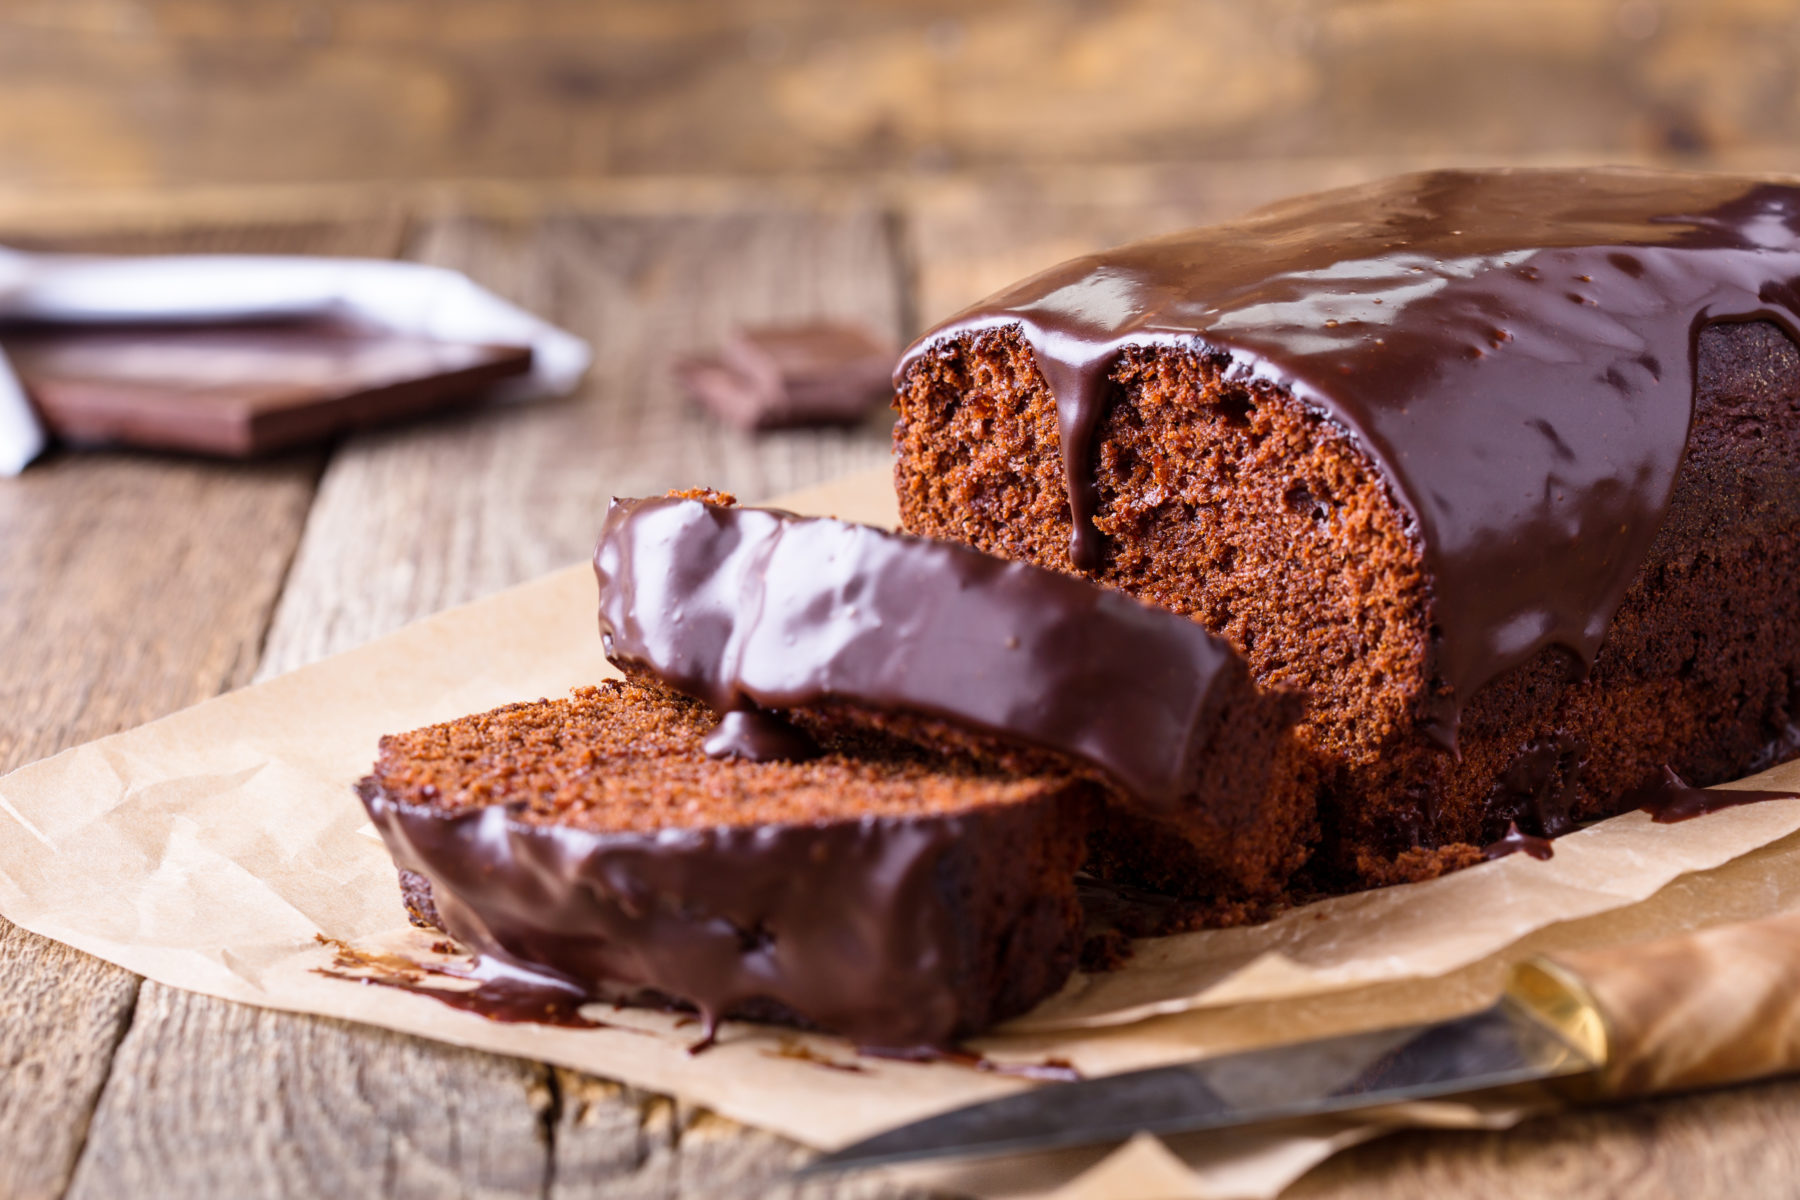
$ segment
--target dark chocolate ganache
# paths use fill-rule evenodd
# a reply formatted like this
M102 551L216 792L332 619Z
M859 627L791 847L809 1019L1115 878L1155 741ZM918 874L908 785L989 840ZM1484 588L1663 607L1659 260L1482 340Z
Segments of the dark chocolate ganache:
M641 668L726 715L745 708L788 709L833 701L930 716L1080 760L1150 808L1173 806L1192 793L1202 757L1220 712L1250 687L1247 669L1231 648L1192 621L1076 578L962 547L833 520L669 498L613 501L595 556L604 651L616 664Z
M429 878L435 915L446 932L477 954L567 982L582 994L622 1001L673 995L698 1006L710 1031L726 1016L802 1018L869 1047L901 1049L946 1045L971 1022L963 1008L958 919L940 884L977 816L946 815L747 827L718 826L639 833L595 831L524 821L503 805L447 811L397 801L371 776L357 790L397 866Z
M1686 821L1726 809L1763 801L1800 799L1800 794L1778 790L1731 788L1697 788L1688 784L1673 770L1665 766L1658 779L1635 790L1626 799L1626 805L1650 813L1654 822L1664 824Z
M1227 356L1231 375L1281 387L1349 432L1376 464L1412 520L1431 581L1437 676L1451 689L1436 722L1452 738L1460 704L1483 683L1556 644L1590 664L1660 525L1682 459L1693 404L1697 332L1710 323L1768 319L1794 336L1800 260L1800 186L1736 177L1622 169L1432 171L1286 201L1232 222L1141 242L1064 263L989 298L927 333L903 356L897 378L952 337L1013 326L1029 345L1058 409L1076 567L1094 572L1106 553L1095 517L1094 436L1110 396L1109 374L1125 346L1154 346Z

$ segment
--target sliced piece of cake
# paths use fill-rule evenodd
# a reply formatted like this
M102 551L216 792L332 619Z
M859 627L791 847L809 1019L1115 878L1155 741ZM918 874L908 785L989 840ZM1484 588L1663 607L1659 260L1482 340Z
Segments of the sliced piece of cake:
M762 763L710 757L701 745L716 723L705 705L654 686L614 681L559 700L520 704L382 739L376 765L357 790L401 872L402 889L414 920L438 927L483 956L559 977L601 999L692 1004L712 1026L729 1016L797 1022L842 1034L867 1047L894 1050L940 1047L1026 1009L1061 986L1081 949L1082 916L1074 885L1093 806L1093 786L1066 774L1010 775L876 736L814 748L812 757Z
M1021 776L1070 770L1103 784L1111 797L1095 860L1114 878L1223 902L1275 896L1306 856L1315 836L1313 778L1290 730L1300 706L1293 695L1259 690L1236 652L1190 620L1076 578L971 550L845 522L711 502L706 493L613 502L596 551L603 642L614 663L706 701L724 718L714 750L756 757L750 733L771 734L770 709L822 737L870 729L989 762Z

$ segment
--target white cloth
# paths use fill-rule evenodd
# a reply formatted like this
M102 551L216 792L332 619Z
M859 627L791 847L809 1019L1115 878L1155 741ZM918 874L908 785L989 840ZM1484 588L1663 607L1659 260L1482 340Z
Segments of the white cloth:
M356 318L409 334L443 340L531 346L533 357L530 373L494 389L500 399L521 399L563 394L573 390L592 360L589 344L485 290L455 271L421 264L380 260L224 255L128 257L28 254L0 247L0 319L62 323L201 322L335 315ZM15 475L45 448L45 435L12 370L0 354L0 475Z

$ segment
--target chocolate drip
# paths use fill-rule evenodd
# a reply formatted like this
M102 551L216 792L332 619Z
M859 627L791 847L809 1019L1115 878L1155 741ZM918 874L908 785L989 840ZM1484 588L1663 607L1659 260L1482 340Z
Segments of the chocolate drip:
M777 715L760 710L740 709L725 713L703 743L704 752L712 758L738 758L753 762L788 761L803 761L820 755L820 748L808 734Z
M1013 327L1030 347L1058 408L1073 533L1071 560L1085 572L1101 567L1093 443L1119 353L1132 345L1228 356L1230 373L1247 386L1280 386L1345 429L1365 448L1413 519L1431 581L1437 674L1447 688L1433 715L1440 736L1451 743L1461 704L1485 682L1557 644L1588 665L1648 551L1672 492L1692 412L1697 331L1712 323L1763 319L1799 336L1800 188L1740 178L1627 170L1422 173L1277 204L1234 222L1130 245L1062 264L986 300L927 333L903 356L898 375L957 335Z
M746 705L785 710L839 699L879 710L924 714L1085 761L1147 807L1171 808L1193 791L1201 755L1224 703L1248 689L1247 668L1228 646L1191 621L1079 579L946 544L828 520L679 499L614 500L596 551L602 639L612 661L650 671L667 684L727 713Z
M580 1013L590 998L569 985L486 958L464 967L440 963L419 963L394 954L367 954L343 943L327 943L337 950L330 968L314 967L312 973L376 988L396 988L504 1024L562 1025L568 1029L618 1029ZM472 988L440 988L426 982L428 977L475 984Z
M1509 823L1507 831L1501 838L1487 846L1483 852L1485 858L1491 861L1521 852L1541 861L1553 858L1553 845L1550 839L1525 833L1515 823Z
M1750 789L1703 789L1690 786L1668 767L1664 767L1661 780L1631 792L1626 804L1650 813L1654 822L1667 824L1685 821L1725 809L1768 800L1800 799L1799 793Z
M1553 839L1577 828L1572 815L1579 793L1581 776L1587 764L1588 747L1584 739L1561 734L1529 743L1501 775L1490 792L1486 805L1492 830L1504 820L1516 831L1522 822L1526 835Z

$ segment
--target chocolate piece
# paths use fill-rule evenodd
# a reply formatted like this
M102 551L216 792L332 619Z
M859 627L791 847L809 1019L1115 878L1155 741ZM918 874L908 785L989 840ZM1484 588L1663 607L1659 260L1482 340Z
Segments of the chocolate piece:
M890 398L894 348L859 325L821 322L802 325L747 328L734 332L718 357L692 358L677 365L677 375L689 392L721 420L743 430L758 430L803 425L854 424Z
M863 746L855 757L832 751L805 763L709 760L700 745L712 721L703 705L647 685L613 683L555 702L516 705L383 740L376 768L356 789L401 872L408 908L479 954L566 982L582 995L625 1002L691 1002L713 1029L725 1016L796 1021L843 1034L864 1045L900 1050L943 1045L1027 1008L1061 986L1079 948L1082 918L1073 882L1089 823L1090 789L1066 777L1010 778L963 763L930 761L909 747Z
M1433 586L1439 730L1453 738L1462 702L1483 684L1555 644L1590 662L1660 525L1681 459L1693 403L1696 332L1711 323L1769 319L1794 336L1800 260L1800 188L1740 178L1624 170L1428 172L1285 202L1233 222L1126 246L1062 264L984 301L927 333L904 354L896 379L946 341L978 330L1017 327L1057 401L1076 566L1090 572L1102 564L1102 537L1094 525L1093 436L1107 402L1107 377L1126 346L1165 346L1229 355L1235 376L1279 384L1344 427L1373 455L1416 523Z
M116 444L246 458L317 441L351 430L410 418L471 400L488 384L529 371L532 353L525 347L443 342L324 319L219 325L10 327L0 342L46 426L58 437L75 444Z

